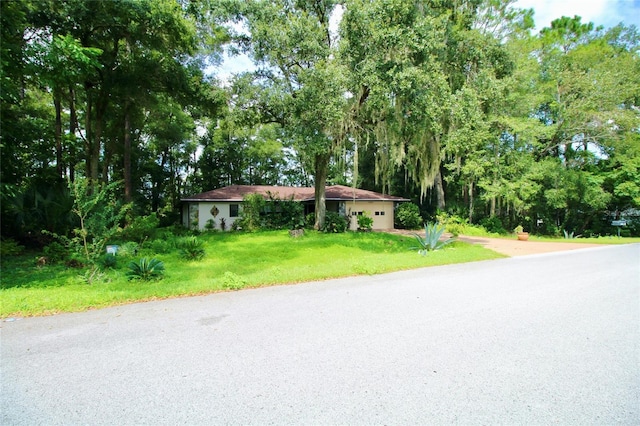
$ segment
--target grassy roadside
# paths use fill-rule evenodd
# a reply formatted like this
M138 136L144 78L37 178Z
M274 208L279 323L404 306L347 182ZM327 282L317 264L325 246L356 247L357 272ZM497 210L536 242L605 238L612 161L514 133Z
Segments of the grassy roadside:
M625 237L623 238L615 236L610 236L586 238L578 237L580 238L571 238L567 239L563 238L557 238L531 235L529 241L542 242L571 243L595 244L612 245L640 243L640 238L636 237Z
M252 234L222 233L205 234L199 237L204 243L206 254L201 261L185 261L176 249L164 254L157 254L144 247L136 258L119 258L116 268L103 271L101 278L89 285L81 278L84 271L59 265L39 267L35 265L33 254L16 258L2 259L0 295L0 317L44 315L62 312L71 312L135 302L173 297L203 294L234 289L293 283L358 275L369 275L423 267L494 259L504 256L476 245L457 242L423 257L410 249L414 244L411 237L381 233L361 233L327 234L309 232L300 238L291 238L285 230ZM128 263L143 256L155 257L163 261L166 267L164 280L149 282L129 281L126 276Z

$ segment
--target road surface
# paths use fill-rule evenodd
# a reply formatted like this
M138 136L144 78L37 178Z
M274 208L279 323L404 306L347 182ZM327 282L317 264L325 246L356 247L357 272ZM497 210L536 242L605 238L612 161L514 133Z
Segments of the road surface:
M620 424L637 425L640 421L640 244L594 248L353 278L144 303L74 314L8 320L1 323L1 425L266 424Z

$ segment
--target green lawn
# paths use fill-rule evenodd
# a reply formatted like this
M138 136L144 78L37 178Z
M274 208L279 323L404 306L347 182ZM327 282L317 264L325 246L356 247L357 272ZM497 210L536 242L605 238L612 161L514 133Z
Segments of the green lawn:
M640 238L636 237L625 237L623 238L615 236L608 236L585 238L582 237L569 239L540 236L531 235L529 241L552 242L576 243L593 244L604 244L606 245L623 244L640 243Z
M247 233L221 233L205 234L200 237L205 243L206 256L201 261L188 261L181 259L177 250L164 254L155 254L144 248L135 259L145 256L156 257L165 263L166 270L164 279L153 282L129 281L126 276L127 264L135 258L119 258L117 269L104 271L102 277L91 284L82 279L84 271L59 265L39 267L35 265L36 254L2 259L2 275L0 297L0 317L40 315L61 312L70 312L140 301L225 291L231 288L285 284L357 275L368 275L431 266L494 259L504 256L476 245L457 242L423 257L410 249L414 244L412 238L381 233L361 233L327 234L308 232L301 238L291 238L286 231Z

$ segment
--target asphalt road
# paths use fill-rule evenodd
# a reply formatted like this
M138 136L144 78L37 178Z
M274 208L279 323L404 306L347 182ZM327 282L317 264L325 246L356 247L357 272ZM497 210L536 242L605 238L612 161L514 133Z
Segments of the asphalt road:
M372 276L250 290L130 305L82 313L1 322L1 425L105 424L114 425L147 424L552 424L640 424L640 244L530 256Z

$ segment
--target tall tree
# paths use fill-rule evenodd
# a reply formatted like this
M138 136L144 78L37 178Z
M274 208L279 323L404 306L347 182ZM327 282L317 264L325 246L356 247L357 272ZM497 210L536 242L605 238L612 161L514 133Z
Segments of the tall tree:
M354 92L359 94L356 114L368 141L374 141L378 177L389 180L395 169L400 169L420 188L420 198L424 197L428 189L434 188L439 209L445 208L445 193L443 185L443 162L448 155L458 163L471 144L482 144L484 122L490 110L491 86L511 72L512 64L498 36L507 32L509 25L501 23L497 31L489 6L503 11L505 16L522 17L508 10L509 2L478 2L370 1L354 0L346 3L343 34L347 41L345 51L354 79Z
M312 160L315 194L316 228L323 228L326 211L325 187L331 159L337 148L345 139L342 124L344 120L347 101L346 92L345 70L337 59L337 41L330 29L329 21L337 2L324 0L292 1L283 0L273 1L255 1L237 4L249 34L244 41L244 49L261 68L253 74L256 83L269 92L262 112L266 120L272 121L276 118L284 129L297 135L296 149Z

